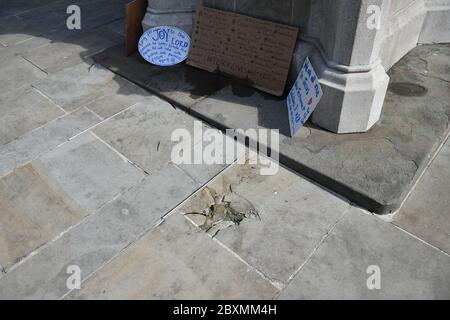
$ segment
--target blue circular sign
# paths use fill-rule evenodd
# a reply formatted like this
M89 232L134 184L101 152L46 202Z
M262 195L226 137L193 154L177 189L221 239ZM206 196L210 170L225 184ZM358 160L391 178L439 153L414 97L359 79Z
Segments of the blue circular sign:
M187 59L190 45L190 37L184 30L171 26L157 26L159 27L154 27L146 31L139 40L139 51L142 57L147 61L153 64L161 66L171 66L179 63Z

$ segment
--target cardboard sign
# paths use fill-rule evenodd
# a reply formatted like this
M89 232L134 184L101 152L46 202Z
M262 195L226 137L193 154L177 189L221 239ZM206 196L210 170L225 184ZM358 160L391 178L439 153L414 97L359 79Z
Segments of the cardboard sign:
M193 29L192 42L187 64L212 72L224 73L240 79L261 90L280 97L284 91L298 32L297 28L274 23L242 15L200 6L197 10L196 17Z
M291 91L287 98L288 109L290 125L291 136L294 137L299 128L304 125L311 115L319 102L323 94L321 87L318 81L318 78L308 57L307 57L300 73Z
M190 41L189 35L184 31L176 27L168 26L159 26L147 30L142 36L139 41L139 51L142 57L147 61L153 64L161 66L171 66L180 63L186 59L189 51Z
M147 8L148 4L148 0L134 0L126 5L126 21L125 25L126 37L126 55L128 56L132 54L138 50L138 42L143 32L142 25L142 21L145 15Z

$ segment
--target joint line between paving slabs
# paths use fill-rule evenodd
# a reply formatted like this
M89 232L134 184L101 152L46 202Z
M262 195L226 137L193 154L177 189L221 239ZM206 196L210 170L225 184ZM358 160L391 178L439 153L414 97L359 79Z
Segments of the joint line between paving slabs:
M418 177L402 202L399 208L393 213L382 219L392 223L393 218L396 214L400 212L406 202L410 197L413 192L416 188L419 183L422 179L425 174L429 169L432 164L443 148L447 142L450 142L450 130L449 130L439 146L436 150L434 154L429 160L427 164Z
M49 73L36 64L32 62L32 61L28 59L24 56L23 55L19 55L22 59L30 64L41 71L42 72L46 74L48 77Z
M120 197L125 193L126 193L132 189L132 186L125 191L116 195L111 199L106 202L98 208L89 213L78 222L68 228L52 239L48 242L42 245L27 255L21 260L9 268L6 273L0 275L0 280L9 273L13 271L21 265L43 250L51 245L57 241L73 229L77 227L84 222L89 218L97 213L112 202L116 200Z
M54 104L59 108L64 111L64 114L63 114L52 120L42 125L37 127L26 133L16 138L1 147L9 146L7 145L11 144L17 141L22 138L35 132L47 126L52 123L61 119L73 112L68 112L63 109L58 105L44 95L44 97ZM12 170L6 173L7 174L0 175L0 179L7 175L9 174L17 168L21 167L29 163L37 158L37 157L29 161L27 161L20 165L16 167ZM34 89L40 94L43 94L37 90L33 87L31 88ZM51 149L49 152L55 149Z
M316 181L311 178L304 175L300 172L295 170L288 166L280 162L279 164L280 168L282 168L296 175L309 182L315 186L334 196L339 199L353 206L359 206L343 195L331 189L324 185L323 185ZM365 207L361 209L368 211Z
M48 96L40 90L33 85L31 85L31 88L39 94L49 101L53 104L57 106L62 112L63 110L64 115L69 113L64 109L64 108L54 101ZM40 127L40 128L46 125L45 123L44 125Z
M438 252L442 253L448 257L450 257L450 254L435 246L422 239L415 235L405 230L398 226L393 223L391 223L395 228L405 233L415 239L438 251Z
M112 146L105 141L94 133L95 132L89 131L89 133L102 143L108 148L115 153L125 162L130 164L135 167L146 175L150 175L150 172L147 171L143 168L129 159L124 155L117 150Z
M87 281L99 271L109 264L115 259L123 254L127 248L137 242L141 239L147 234L163 224L169 217L177 212L177 210L183 206L192 199L204 189L209 183L228 170L235 164L237 160L232 164L226 167L222 170L216 175L207 181L190 195L183 200L176 206L165 214L153 225L148 229L139 234L134 241L131 242L123 248L116 254L112 257L103 263L83 279L82 278L81 285ZM63 300L76 289L71 289L59 298L59 300ZM133 186L133 187L126 191L125 193L130 191L137 186Z
M76 112L80 109L84 109L90 112L100 120L100 122L80 132L69 138L65 141L52 148L41 153L35 157L15 167L11 170L2 175L0 175L0 179L6 176L11 173L18 168L22 167L28 164L37 159L43 155L53 151L75 139L81 135L92 130L120 114L127 111L139 103L136 103L121 111L105 119L103 119L98 115L94 112L85 106L82 106L72 111L57 118L38 128L34 129L28 133L21 137L23 137L30 134L36 130L44 127L67 116ZM17 142L17 139L13 140Z
M289 278L286 283L286 285L282 288L284 289L289 286L289 285L292 281L301 271L309 262L314 255L320 248L325 241L333 231L335 228L343 219L352 208L353 206L350 204L348 208L342 212L344 213L339 218L326 233L319 242L303 263L300 266ZM277 296L274 299L278 298L282 291L282 289Z
M283 284L276 280L272 279L259 270L255 267L251 265L245 260L235 252L220 241L214 236L207 233L204 234L207 236L232 255L247 266L249 268L254 271L259 275L265 280L269 282L275 288L280 291L283 289ZM198 224L197 224L191 219L186 215L183 215L185 219L187 219L191 224L200 229Z

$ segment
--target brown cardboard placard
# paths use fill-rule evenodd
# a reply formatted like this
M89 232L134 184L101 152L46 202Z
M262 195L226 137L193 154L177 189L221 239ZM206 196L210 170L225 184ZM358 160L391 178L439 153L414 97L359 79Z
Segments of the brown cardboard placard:
M134 0L126 5L126 55L129 56L138 50L138 43L140 38L143 33L142 24L141 24L146 12L148 3L147 0Z
M284 92L287 78L298 33L297 28L254 18L230 12L199 6L197 10L193 31L190 52L188 57L187 64L212 72L218 72L227 74L245 81L250 85L261 90L277 96L282 96Z

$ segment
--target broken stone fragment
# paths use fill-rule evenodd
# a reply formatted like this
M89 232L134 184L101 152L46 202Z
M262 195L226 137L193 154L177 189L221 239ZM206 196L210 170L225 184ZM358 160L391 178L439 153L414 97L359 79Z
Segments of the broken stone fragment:
M235 193L232 193L230 184L224 195L216 192L216 191L209 188L206 188L202 191L201 196L196 198L194 202L206 204L213 202L201 210L188 213L186 213L186 216L190 217L200 228L212 236L217 235L220 231L232 226L238 225L245 219L257 218L260 219L259 214L251 202Z

